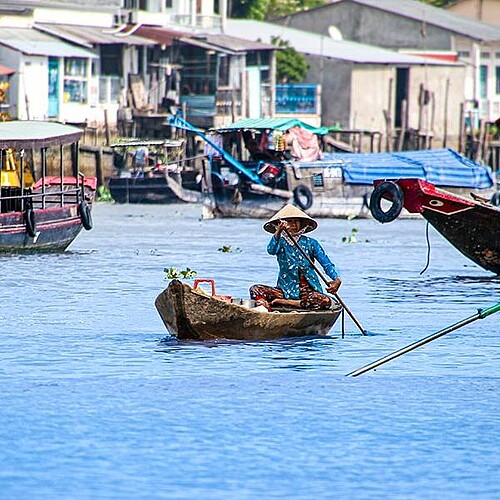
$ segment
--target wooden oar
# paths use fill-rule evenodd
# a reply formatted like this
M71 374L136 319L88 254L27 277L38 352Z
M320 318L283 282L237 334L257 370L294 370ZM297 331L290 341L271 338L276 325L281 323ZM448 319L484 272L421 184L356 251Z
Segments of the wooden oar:
M329 282L327 278L322 272L314 263L306 253L300 246L292 235L287 228L284 228L285 233L286 233L293 243L295 247L299 250L327 286L328 286ZM337 293L333 294L340 304L348 314L356 325L363 335L367 335L367 331L365 330L357 319Z
M381 358L346 375L349 376L355 377L375 368L395 358L400 356L449 333L478 319L482 319L491 314L500 311L500 303L485 310L478 309L478 313L435 333L428 336L407 346Z

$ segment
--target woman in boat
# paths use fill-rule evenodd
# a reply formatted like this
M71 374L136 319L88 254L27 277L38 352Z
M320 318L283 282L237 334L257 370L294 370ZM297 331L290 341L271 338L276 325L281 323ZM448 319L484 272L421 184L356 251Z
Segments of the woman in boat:
M284 307L317 310L329 309L332 305L332 299L324 294L317 274L309 261L296 246L295 241L304 251L312 262L318 261L330 279L327 286L327 292L335 294L341 285L341 280L335 267L317 240L303 235L317 228L317 222L304 212L292 205L287 205L277 213L264 225L264 230L273 234L267 248L269 254L276 255L279 267L278 281L276 287L260 284L253 285L250 289L250 297L256 301L256 305L263 305L269 310L276 307Z

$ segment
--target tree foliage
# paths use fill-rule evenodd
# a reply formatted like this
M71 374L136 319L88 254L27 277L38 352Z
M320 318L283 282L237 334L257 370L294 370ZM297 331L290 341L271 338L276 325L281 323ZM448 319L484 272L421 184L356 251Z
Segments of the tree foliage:
M433 6L442 8L447 6L454 2L456 0L420 0L421 2L426 3Z
M290 46L288 42L277 37L272 37L271 43L283 49L276 51L276 77L278 82L287 83L294 83L303 81L307 73L309 67L306 59L304 55L297 52L294 48Z
M329 0L230 0L229 7L229 11L230 17L239 18L249 18L257 20L266 20L294 13L301 10L307 10L325 4ZM421 2L438 7L446 7L456 0L420 0Z
M248 18L262 21L285 15L294 13L301 10L305 10L325 4L327 0L239 0L241 1L233 0L230 9L230 16L240 18Z

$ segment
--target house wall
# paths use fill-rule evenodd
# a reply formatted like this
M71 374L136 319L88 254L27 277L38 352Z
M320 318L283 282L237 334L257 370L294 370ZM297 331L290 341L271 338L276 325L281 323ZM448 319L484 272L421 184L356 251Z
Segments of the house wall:
M420 124L422 131L434 133L433 147L442 147L445 131L447 135L447 146L457 147L460 128L460 106L463 101L465 74L466 68L462 66L431 67L425 66L414 66L410 68L408 107L408 128L418 129ZM433 94L433 102L422 108L422 115L419 120L419 97L421 84Z
M336 124L340 124L344 127L348 126L350 113L351 71L350 65L340 64L337 60L327 59L323 59L318 56L308 56L307 61L309 65L309 69L304 83L317 84L321 85L321 119L322 125L328 126Z
M348 128L372 131L377 131L386 134L386 124L384 116L384 111L394 107L394 83L392 86L392 94L391 103L389 104L391 80L395 80L395 72L394 67L389 66L371 65L353 65L351 83L352 88L350 102L351 113Z
M492 24L500 25L500 2L497 0L461 0L445 8L447 10L471 18L484 22Z
M451 38L449 32L441 28L435 27L428 24L424 26L421 22L399 16L373 8L367 7L346 0L340 3L328 4L319 8L297 13L293 15L272 21L280 24L329 36L329 28L334 25L342 35L343 39L388 48L410 48L422 50L430 49L439 50L451 50ZM421 35L425 27L425 37Z

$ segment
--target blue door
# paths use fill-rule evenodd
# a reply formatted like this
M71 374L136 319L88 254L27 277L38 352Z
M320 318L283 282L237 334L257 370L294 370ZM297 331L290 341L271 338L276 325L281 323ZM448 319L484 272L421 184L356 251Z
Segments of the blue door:
M53 57L49 57L48 66L48 116L52 118L59 116L59 63L58 59Z

